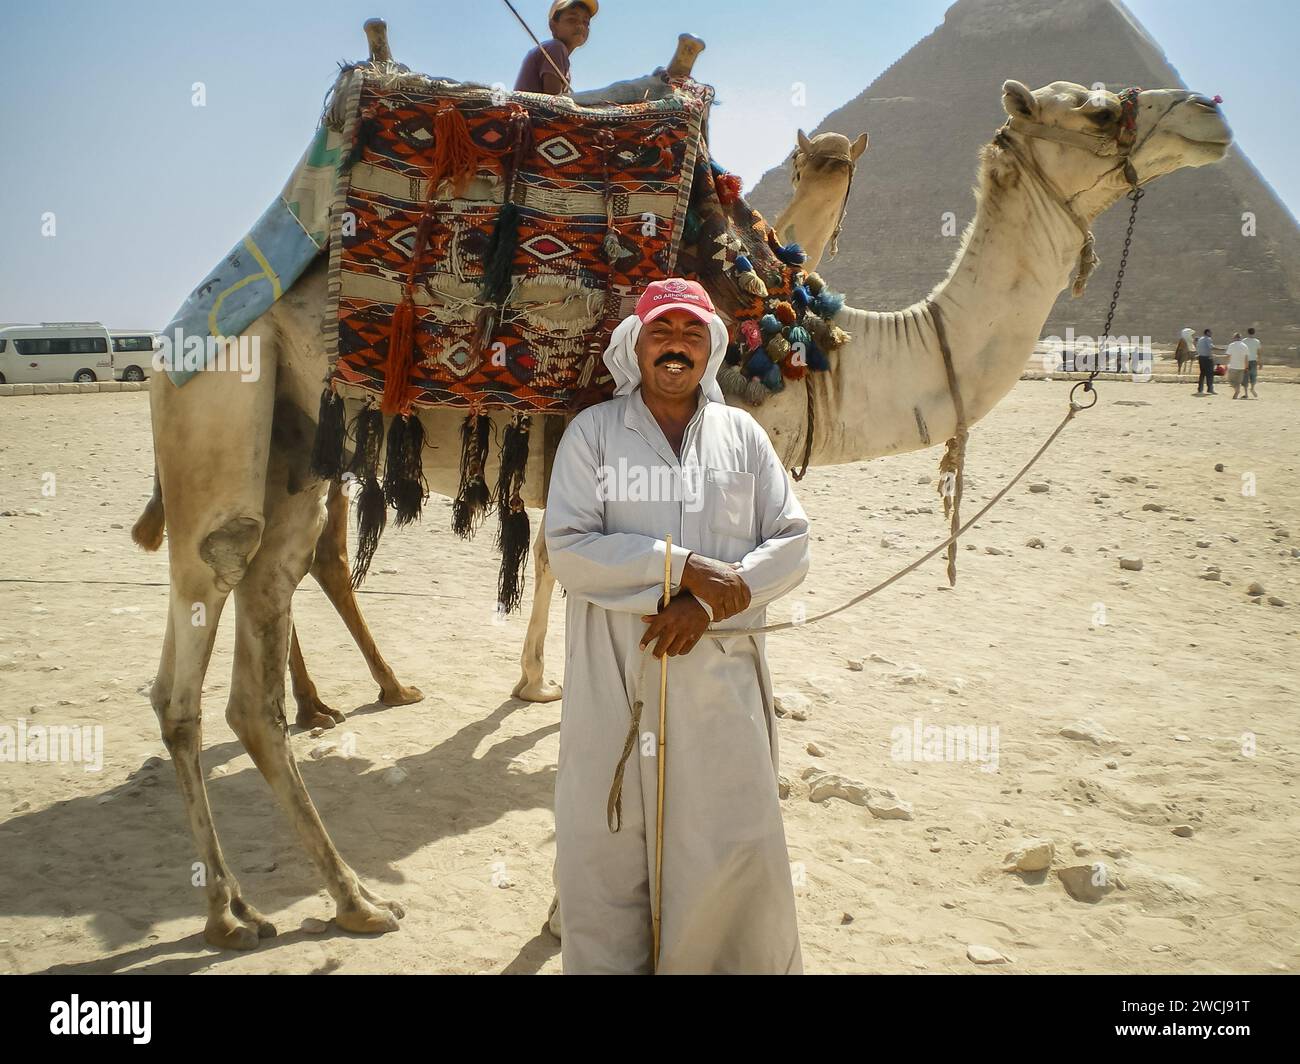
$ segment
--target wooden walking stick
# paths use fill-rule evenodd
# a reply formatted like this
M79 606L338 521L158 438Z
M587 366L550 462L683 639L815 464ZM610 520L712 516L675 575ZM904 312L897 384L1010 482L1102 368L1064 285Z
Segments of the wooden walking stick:
M665 749L667 675L668 657L665 653L660 659L660 687L659 698L657 815L656 820L655 893L655 900L652 922L654 972L658 972L661 937L662 877L662 858L664 831ZM663 606L667 607L671 600L671 553L672 539L670 533L666 538Z

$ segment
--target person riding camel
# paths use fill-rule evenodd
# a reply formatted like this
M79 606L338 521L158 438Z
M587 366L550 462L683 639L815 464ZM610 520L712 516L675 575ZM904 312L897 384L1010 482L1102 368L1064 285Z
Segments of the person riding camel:
M570 53L588 41L591 20L598 12L598 0L554 0L551 6L548 21L552 38L529 51L525 57L513 90L562 95L571 95L570 68Z

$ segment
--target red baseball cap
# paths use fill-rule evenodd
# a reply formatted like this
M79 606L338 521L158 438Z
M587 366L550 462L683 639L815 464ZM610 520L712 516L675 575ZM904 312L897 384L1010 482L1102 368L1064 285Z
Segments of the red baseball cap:
M671 278L653 282L645 289L636 306L636 316L646 325L668 311L684 310L705 323L711 322L715 313L715 308L706 290L697 282L680 278Z

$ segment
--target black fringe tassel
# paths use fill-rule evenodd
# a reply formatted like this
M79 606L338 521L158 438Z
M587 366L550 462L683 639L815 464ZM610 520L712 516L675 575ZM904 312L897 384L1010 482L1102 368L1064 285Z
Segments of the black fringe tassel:
M346 433L344 400L328 387L322 392L317 427L310 462L310 467L314 475L320 479L330 481L339 479L342 475Z
M462 538L471 539L491 502L485 472L491 423L488 415L468 415L461 426L461 457L459 490L453 504L453 531Z
M507 202L502 205L487 249L484 255L484 275L480 298L483 303L499 304L505 300L509 293L513 263L518 244L520 213L519 207L514 202Z
M357 505L358 513L358 539L356 555L352 568L352 588L357 589L364 581L386 524L387 516L387 503L378 476L379 454L383 438L383 414L376 405L365 409L354 419L353 432L356 443L353 459L348 470L362 485Z
M521 495L529 452L529 431L531 419L528 415L518 415L507 427L503 437L497 486L497 504L499 524L496 545L502 555L499 577L498 606L507 614L519 609L523 594L523 577L530 545L530 523Z
M422 451L424 444L424 430L418 415L410 414L393 416L387 437L383 483L383 492L388 505L396 511L395 526L400 527L419 519L424 501L429 493L422 469Z

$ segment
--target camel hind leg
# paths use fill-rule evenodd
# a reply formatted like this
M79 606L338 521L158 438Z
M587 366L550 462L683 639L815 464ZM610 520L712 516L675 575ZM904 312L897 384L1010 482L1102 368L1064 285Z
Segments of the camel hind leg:
M512 692L513 697L530 702L550 702L562 698L562 688L558 683L544 679L544 647L555 580L547 554L544 531L544 522L540 522L534 545L534 593L530 615L521 656L521 677Z
M311 573L327 596L363 655L373 679L379 686L379 701L386 706L406 705L420 701L425 697L419 688L402 684L379 651L359 606L352 584L347 549L349 502L339 483L333 482L330 487L326 505L326 523L317 544Z
M289 654L289 667L291 687L297 708L295 723L305 731L317 728L328 729L347 720L344 714L331 708L320 699L316 686L308 673L295 626L291 626L291 640Z

